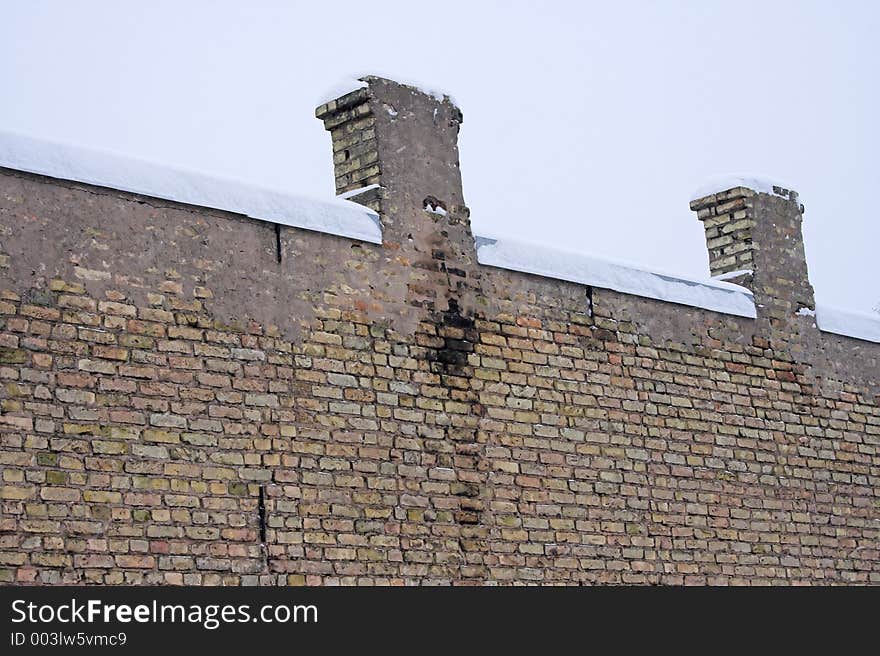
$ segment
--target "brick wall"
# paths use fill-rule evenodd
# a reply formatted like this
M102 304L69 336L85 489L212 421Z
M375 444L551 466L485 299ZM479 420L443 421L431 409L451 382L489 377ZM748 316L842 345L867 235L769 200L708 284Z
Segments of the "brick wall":
M366 201L380 209L386 243L378 246L284 226L279 263L273 226L226 213L0 169L0 457L3 512L0 521L0 581L23 583L183 584L880 583L879 345L822 332L797 309L813 306L805 266L786 266L786 258L803 258L801 242L769 254L777 241L766 226L799 239L800 208L787 199L753 196L758 251L750 284L760 308L757 321L478 265L459 179L456 138L461 116L452 103L372 77L356 121L373 132L379 190ZM348 124L324 106L321 115L329 129ZM425 210L426 198L443 204L446 215ZM726 202L723 194L702 203L700 210Z

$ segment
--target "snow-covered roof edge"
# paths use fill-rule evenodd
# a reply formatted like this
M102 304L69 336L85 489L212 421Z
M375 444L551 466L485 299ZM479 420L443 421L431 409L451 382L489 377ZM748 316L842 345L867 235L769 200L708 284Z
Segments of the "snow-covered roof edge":
M183 203L238 213L252 218L378 244L383 243L378 215L368 208L353 202L337 199L318 200L173 167L97 149L47 140L14 132L0 131L0 166L12 169L95 185Z
M880 343L880 316L869 313L839 309L821 304L816 305L816 320L818 328L824 332L837 334L873 342Z
M645 270L588 256L510 240L477 236L476 241L478 263L485 265L614 290L619 292L756 319L756 313L752 293L747 289L731 283L711 280L700 281Z

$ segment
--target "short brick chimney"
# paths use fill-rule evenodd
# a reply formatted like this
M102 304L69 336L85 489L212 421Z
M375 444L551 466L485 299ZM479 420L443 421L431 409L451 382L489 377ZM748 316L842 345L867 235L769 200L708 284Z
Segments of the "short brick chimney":
M788 319L802 310L813 311L815 307L813 288L809 280L802 233L803 208L795 191L759 181L743 180L741 184L694 199L689 205L704 225L708 250L711 275L748 287L753 291L759 318Z
M441 213L464 205L460 172L457 140L462 114L449 96L430 92L375 76L365 76L359 81L366 85L318 107L315 113L331 134L332 142L336 193L382 212L378 198L386 198L395 206L412 204L419 213L429 205ZM360 194L357 189L371 188ZM376 185L384 190L380 194Z
M441 310L467 303L468 292L476 275L476 253L469 220L469 211L464 203L457 140L463 114L449 96L374 76L365 76L358 81L363 85L317 108L316 115L331 134L336 192L350 200L370 207L379 213L383 231L383 243L394 261L407 266L399 276L407 280L406 302L414 306Z

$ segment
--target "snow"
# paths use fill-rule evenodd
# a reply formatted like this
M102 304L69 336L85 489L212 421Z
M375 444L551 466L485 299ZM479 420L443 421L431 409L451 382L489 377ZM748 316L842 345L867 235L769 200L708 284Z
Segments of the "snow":
M845 310L817 304L816 313L817 323L820 330L873 342L880 343L880 315L869 313Z
M447 216L447 211L439 204L434 204L430 202L426 202L424 207L425 211L426 211L442 216Z
M382 236L378 215L368 208L346 200L334 199L320 200L292 195L286 192L250 185L236 181L163 165L114 153L81 146L50 141L17 133L0 131L0 166L62 179L76 181L178 202L233 212L266 221L381 244Z
M348 191L337 195L336 198L343 200L356 196L371 190L381 188L380 184L375 183L369 185Z
M646 270L585 255L504 239L476 237L477 259L480 264L614 290L623 293L712 310L723 313L752 318L757 317L752 293L743 287L727 282L711 280L700 281Z
M793 186L764 177L750 174L735 174L733 175L717 176L709 179L692 194L690 200L695 200L738 187L748 188L754 191L788 198L787 195L776 193L774 187L792 191Z
M797 316L805 316L816 317L816 311L812 309L808 308L800 308L796 313Z
M357 89L369 86L363 79L369 77L379 77L413 88L442 102L447 100L458 108L460 106L453 95L439 88L416 81L404 79L399 76L378 71L346 77L323 95L318 104L323 105Z
M755 272L750 269L743 269L720 274L711 278L714 280L721 281L725 281L747 275L751 275Z
M432 97L441 102L447 100L457 107L459 106L453 95L446 91L438 88L431 85L427 85L419 81L407 80L395 75L387 75L374 73L372 74L395 82L399 84L413 88L423 93Z
M368 88L368 83L355 77L341 79L331 87L327 89L317 102L317 106L321 106L357 90L361 88Z

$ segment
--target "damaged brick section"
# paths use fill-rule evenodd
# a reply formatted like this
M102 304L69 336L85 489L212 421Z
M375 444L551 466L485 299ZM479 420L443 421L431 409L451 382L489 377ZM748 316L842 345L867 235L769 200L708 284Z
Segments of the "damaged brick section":
M457 137L462 115L452 102L379 78L367 78L367 86L317 110L333 140L337 187L380 213L382 246L248 220L240 216L0 169L0 583L347 585L880 583L880 345L818 331L806 309L814 308L800 233L802 209L793 199L736 188L693 201L707 230L713 272L751 270L741 281L755 292L757 320L478 265L458 167Z
M436 325L437 336L436 349L427 356L433 363L432 370L440 376L441 386L448 391L449 407L460 409L460 416L452 418L451 425L446 428L446 440L453 445L452 464L456 479L451 488L452 493L459 501L454 516L459 528L459 544L463 557L458 578L467 583L475 583L486 579L488 572L484 562L484 556L487 549L487 532L482 516L485 506L486 464L478 426L481 409L473 383L474 371L471 358L479 339L474 319L463 315L455 299L448 299L448 309Z

